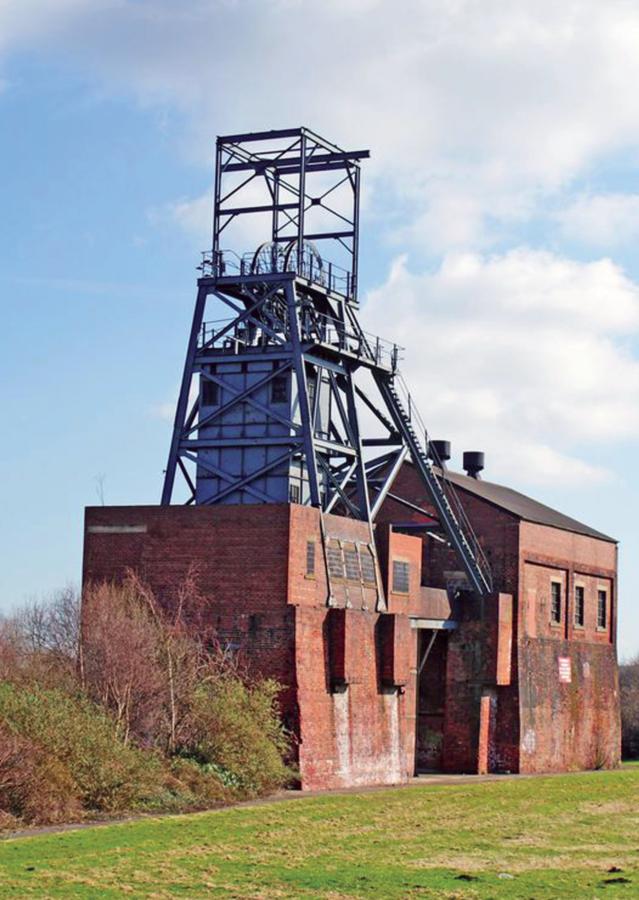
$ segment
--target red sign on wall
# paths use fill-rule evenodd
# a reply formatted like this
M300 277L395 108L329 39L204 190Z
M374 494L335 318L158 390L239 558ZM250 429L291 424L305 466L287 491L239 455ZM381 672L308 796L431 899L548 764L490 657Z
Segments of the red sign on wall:
M558 657L558 663L559 681L565 683L572 683L571 659L568 657Z

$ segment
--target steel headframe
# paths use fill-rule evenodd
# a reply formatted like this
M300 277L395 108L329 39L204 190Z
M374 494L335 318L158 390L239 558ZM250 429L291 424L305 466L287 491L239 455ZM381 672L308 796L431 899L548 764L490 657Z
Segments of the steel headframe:
M360 161L369 157L369 150L345 152L306 128L223 136L217 139L213 229L213 257L216 261L222 251L225 234L233 225L245 230L258 215L269 218L269 243L275 248L292 248L299 257L309 242L318 243L320 255L335 262L344 258L343 273L348 276L346 295L352 300L356 299L359 231ZM256 203L253 198L259 191L266 201ZM296 259L297 268L301 268L301 259Z
M357 315L357 258L359 231L360 160L368 158L368 151L346 152L305 128L218 137L217 146L212 250L204 254L161 503L170 504L177 470L182 473L190 493L187 503L282 502L265 488L265 476L294 465L305 472L309 495L300 499L324 512L338 512L368 522L370 529L404 461L410 456L429 493L440 528L457 553L472 588L482 595L491 589L490 569L442 466L435 468L428 453L428 436L398 371L399 347L362 331ZM259 215L268 220L268 232L254 250L244 255L222 249L222 235ZM260 413L264 422L279 426L279 436L246 434L222 438L223 429L208 428L241 410ZM294 379L298 404L295 414L265 404L259 391L280 373ZM229 360L246 363L269 360L274 367L242 390L210 365ZM263 461L241 471L229 471L212 460L210 453L230 446L240 454L259 445L264 451ZM202 410L200 391L192 398L191 385L196 377L216 384L222 399L215 409ZM216 478L219 487L213 495L201 500L187 463ZM362 436L359 411L365 406L384 430L383 437ZM208 323L204 316L209 302L224 310L230 319ZM326 261L326 248L346 261L342 268ZM256 181L266 188L266 201L254 202ZM372 387L366 390L356 383L355 375L367 373ZM383 447L382 456L366 458L371 447ZM320 192L311 190L312 176L320 182ZM342 188L339 209L332 200Z

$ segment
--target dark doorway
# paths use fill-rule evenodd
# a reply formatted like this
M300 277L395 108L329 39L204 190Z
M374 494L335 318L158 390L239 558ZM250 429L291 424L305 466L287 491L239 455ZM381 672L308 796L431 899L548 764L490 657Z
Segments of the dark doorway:
M446 667L448 636L445 630L420 629L418 633L416 746L415 763L415 774L441 771L446 691Z

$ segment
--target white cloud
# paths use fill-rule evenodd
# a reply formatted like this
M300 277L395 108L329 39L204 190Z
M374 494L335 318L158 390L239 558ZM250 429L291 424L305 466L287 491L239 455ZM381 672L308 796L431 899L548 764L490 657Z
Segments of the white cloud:
M368 295L362 315L365 328L406 346L404 374L432 436L453 440L460 455L462 449L485 449L489 453L488 476L543 482L583 483L608 477L608 472L589 463L593 444L639 438L639 360L632 353L627 339L639 331L639 288L608 259L586 264L543 252L520 248L496 257L451 253L433 273L417 275L410 271L405 256L396 261L386 283Z
M65 36L76 24L79 17L91 11L93 5L92 0L29 0L29 4L16 0L3 0L0 4L0 50L10 51L31 45L41 40L48 42ZM103 7L110 6L114 9L119 3L113 2L109 4L103 3Z
M604 193L602 194L580 194L565 207L557 212L555 216L564 237L597 248L619 248L636 242L639 235L639 194Z
M203 249L211 245L212 221L212 190L210 189L203 194L193 199L186 199L173 203L167 204L162 210L152 210L150 217L152 222L166 221L175 223L196 241L198 247Z
M150 211L149 218L152 224L165 223L174 223L189 236L200 250L211 248L213 209L213 186L195 198L181 200ZM224 229L222 249L246 252L254 250L262 243L269 240L271 232L271 217L267 214L258 213L251 215L238 217ZM271 199L264 196L264 185L262 179L255 180L242 191L240 205L245 206L265 204Z
M552 192L560 191L606 156L639 144L639 129L634 88L639 78L639 7L621 0L557 3L550 0L488 0L480 5L470 0L407 0L399 6L383 0L333 0L323 3L298 0L186 0L47 0L6 0L0 10L0 30L7 51L30 40L93 74L106 87L135 96L141 103L180 110L185 116L183 151L198 161L211 162L213 134L307 123L342 144L371 146L374 155L368 167L386 209L391 188L395 204L438 251L452 247L486 247L493 229L498 235L525 217Z

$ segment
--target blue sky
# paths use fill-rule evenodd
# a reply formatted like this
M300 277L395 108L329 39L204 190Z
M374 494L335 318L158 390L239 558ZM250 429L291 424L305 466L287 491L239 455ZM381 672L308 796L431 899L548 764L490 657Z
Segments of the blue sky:
M463 449L486 449L488 478L507 483L621 539L620 648L625 657L639 651L636 458L639 433L639 260L639 121L634 94L639 75L639 10L627 2L556 4L407 0L400 10L387 0L234 0L33 0L0 2L0 194L3 205L0 286L3 315L0 394L5 425L2 458L0 604L3 609L80 577L83 506L97 502L100 483L108 504L158 501L174 403L194 297L195 266L209 234L212 153L215 134L304 124L349 148L367 147L362 249L363 326L407 345L406 371L432 434L452 439L457 463Z

